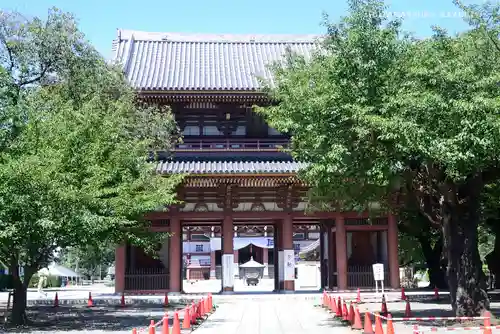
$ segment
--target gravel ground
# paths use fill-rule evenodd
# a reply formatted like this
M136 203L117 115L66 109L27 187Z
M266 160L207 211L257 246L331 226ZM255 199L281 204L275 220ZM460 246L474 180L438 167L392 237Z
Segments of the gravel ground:
M84 306L62 306L56 309L52 307L44 306L30 307L28 313L29 319L34 323L28 328L0 328L0 333L70 333L117 333L130 334L133 328L141 329L147 327L151 320L160 321L166 312L168 314L171 327L173 315L176 310L182 309L183 305L173 305L168 310L160 306L156 307L152 305L148 307L128 307L124 309L117 307L98 307L88 308ZM183 318L183 312L180 312L180 318Z
M114 306L97 306L89 309L84 305L63 305L56 309L50 306L33 306L28 309L30 319L34 321L33 325L28 328L15 329L11 328L0 328L0 333L53 333L57 334L70 333L89 333L98 334L111 333L120 334L131 333L132 328L145 328L152 320L159 321L167 310L171 326L174 311L183 308L183 304L172 304L170 309L165 309L159 305L128 305L125 309ZM257 301L265 304L278 302L291 307L296 304L313 306L320 301L320 294L313 297L296 295L275 295L233 296L233 298L216 296L221 298L213 303L223 306L229 303L229 309L235 310L231 304L244 304ZM412 317L441 317L452 316L450 306L448 302L448 297L444 296L441 301L435 301L432 296L412 297L411 301ZM418 324L422 330L429 327L472 326L480 325L480 322L470 322L459 324L455 322L433 321L421 321L417 322L394 322L396 334L412 334L412 324ZM406 304L404 302L390 301L386 304L393 317L403 317ZM359 307L361 312L369 311L374 312L380 311L381 305L380 301L374 302L372 298L369 302L362 303ZM500 303L497 296L492 296L492 311L494 316L500 317ZM203 327L219 328L222 320L216 321L210 317ZM332 316L331 329L337 332L342 329L333 324L334 320ZM482 333L478 331L468 331L467 333L475 334ZM224 316L215 312L219 318ZM179 315L183 319L183 311ZM317 310L326 313L327 311Z
M436 301L431 297L410 299L411 316L420 318L427 317L453 317L452 309L447 297L443 297L440 301ZM420 330L425 330L431 327L441 327L443 331L445 327L475 327L483 325L484 320L470 321L439 321L394 321L395 332L399 334L409 334L413 332L413 326L417 325ZM387 308L393 318L401 318L405 316L406 302L387 302ZM362 303L359 308L361 312L369 311L370 312L380 312L381 308L381 303ZM496 318L500 317L500 302L494 300L491 304L492 317ZM466 333L483 333L483 330L471 330ZM496 319L492 319L492 324L497 324Z

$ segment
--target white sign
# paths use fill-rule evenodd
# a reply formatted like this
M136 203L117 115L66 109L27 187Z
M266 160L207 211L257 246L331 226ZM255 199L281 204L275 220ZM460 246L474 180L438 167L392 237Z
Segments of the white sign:
M374 277L375 283L375 292L377 296L378 294L378 284L379 280L381 284L382 296L384 293L384 265L380 263L372 264Z
M222 282L223 288L233 288L234 286L234 254L223 254L222 257Z
M295 278L295 261L294 250L285 250L283 251L284 257L284 280L289 281L293 281Z
M374 280L377 281L383 281L384 279L384 264L380 263L373 264L373 270Z

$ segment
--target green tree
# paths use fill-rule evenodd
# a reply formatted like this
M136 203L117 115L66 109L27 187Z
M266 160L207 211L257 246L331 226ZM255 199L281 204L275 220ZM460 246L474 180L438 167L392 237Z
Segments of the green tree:
M393 203L392 194L400 189L405 200L414 204L422 215L443 230L448 279L453 309L457 315L476 315L490 306L478 251L477 227L480 220L480 196L486 184L499 177L500 127L498 112L500 105L500 60L492 40L498 39L498 32L473 27L468 31L452 37L436 27L434 37L427 39L410 39L401 32L400 22L384 20L384 4L375 0L350 0L350 14L337 24L327 23L327 32L320 51L308 61L290 54L284 66L274 66L273 86L268 85L268 91L277 104L259 110L277 130L293 134L291 150L295 159L311 164L301 175L312 185L313 198L334 203L337 208L366 208L368 202L380 201L390 207Z
M98 246L92 245L88 246L86 245L82 245L78 247L72 247L64 249L59 253L58 260L59 263L64 266L74 270L78 268L78 273L82 275L88 276L92 279L102 276L106 276L108 268L113 264L115 257L115 246L112 244L103 244Z
M181 177L161 177L155 173L154 164L147 162L158 149L168 150L175 137L176 125L169 110L138 105L134 91L130 88L119 69L109 66L84 38L71 15L52 9L46 21L36 18L27 20L21 14L0 12L0 184L0 260L8 265L14 281L14 296L12 318L14 324L26 323L26 293L28 284L33 274L53 260L55 250L59 248L113 244L126 240L145 247L156 244L154 239L166 236L148 233L149 223L143 219L143 214L175 201L175 189ZM19 276L19 266L24 266L24 277Z

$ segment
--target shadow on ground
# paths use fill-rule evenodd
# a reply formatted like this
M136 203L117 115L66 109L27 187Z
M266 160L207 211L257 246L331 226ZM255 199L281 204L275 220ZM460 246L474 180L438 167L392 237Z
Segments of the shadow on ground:
M454 313L452 312L450 303L439 303L435 301L432 303L419 303L411 300L411 317L417 318L440 317L455 317ZM484 320L480 319L472 321L468 320L463 321L453 320L449 321L445 320L432 320L410 321L404 321L404 324L410 326L414 325L436 327L452 327L460 325L462 326L473 327L483 325ZM393 318L401 318L405 317L405 308L403 303L387 303L387 307L389 312ZM491 306L491 312L494 318L498 318L500 317L500 303L493 303ZM372 304L367 308L373 312L380 312L380 306ZM493 319L491 323L495 325L497 321ZM394 321L399 323L401 321Z
M169 316L169 325L172 326L173 316L174 312L182 309L184 305L178 304L165 308L160 306L134 307L97 307L89 308L81 306L63 306L56 308L44 306L32 307L28 308L28 316L30 321L30 325L22 328L12 328L8 326L0 327L0 333L29 333L34 331L39 332L48 332L81 331L100 330L108 332L119 331L128 331L134 328L144 328L148 326L151 320L158 321L162 319L163 315L167 312ZM179 315L182 320L183 315L181 311Z

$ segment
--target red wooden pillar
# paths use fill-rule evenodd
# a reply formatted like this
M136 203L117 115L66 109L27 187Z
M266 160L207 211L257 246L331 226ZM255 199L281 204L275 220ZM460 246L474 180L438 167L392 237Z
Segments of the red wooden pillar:
M399 288L400 286L399 266L398 253L398 235L397 220L395 216L389 213L388 220L388 232L387 236L388 250L388 256L390 279L390 286L393 288Z
M283 255L284 257L284 291L294 291L295 289L294 285L295 279L295 259L293 243L293 222L292 218L289 214L283 221L282 230Z
M234 250L233 253L234 261L233 259L234 263L233 269L234 271L233 273L235 277L239 277L239 250Z
M336 234L333 227L333 221L329 221L329 223L327 226L327 231L328 253L328 279L327 277L328 288L333 289L338 284L334 284L334 274L337 270L336 265L336 244L335 240Z
M347 251L346 232L344 222L344 218L340 212L336 218L336 230L335 235L336 247L335 254L336 252L337 272L337 286L339 290L347 290Z
M115 251L115 293L123 293L125 290L125 284L126 250L126 245L119 245Z
M170 284L169 288L170 292L176 293L180 293L182 288L181 279L181 269L182 271L181 262L182 240L181 223L179 217L173 216L170 220L170 231L171 235L170 246L170 256L169 260L170 264L169 272L170 276Z
M278 270L278 284L279 290L283 290L284 288L284 263L283 240L283 233L282 231L284 223L284 220L278 220L276 224L275 232L276 236L276 244L275 246L278 252L277 267L275 270Z
M234 260L233 237L233 221L231 216L225 215L223 222L222 231L223 237L222 254L222 279L223 291L234 291Z

